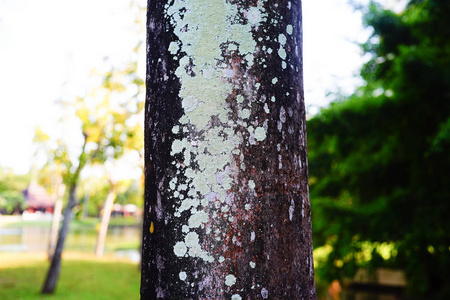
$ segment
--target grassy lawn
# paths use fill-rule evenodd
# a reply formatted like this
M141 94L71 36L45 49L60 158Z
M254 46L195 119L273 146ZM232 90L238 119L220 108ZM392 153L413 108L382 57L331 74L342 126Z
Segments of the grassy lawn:
M21 253L17 254L0 254L0 300L20 300L37 299L60 300L86 300L139 299L140 273L136 265L125 260L109 256L99 259L90 254L70 253L64 253L60 278L55 293L51 295L41 295L40 292L49 264L44 254L31 254Z

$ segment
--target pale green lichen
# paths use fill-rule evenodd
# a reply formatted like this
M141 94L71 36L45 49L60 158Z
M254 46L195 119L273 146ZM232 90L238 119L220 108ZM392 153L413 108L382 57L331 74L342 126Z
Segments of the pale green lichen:
M284 48L280 47L279 51L278 49L278 54L280 57L281 58L284 60L286 59L286 52Z
M180 256L178 257L183 257L186 253L187 252L187 248L184 242L177 242L174 247L174 251L175 255Z
M263 141L266 137L266 130L262 127L257 127L255 130L254 135L256 140L259 141Z
M262 17L261 10L257 7L252 6L249 10L248 9L247 16L248 20L251 25L256 25L260 23L262 19Z
M287 39L285 35L283 34L279 34L278 39L279 42L283 47L286 43Z
M248 185L250 189L254 189L256 185L255 184L253 180L249 180L248 183Z
M179 48L179 46L177 42L171 42L168 49L170 53L174 55L178 52Z
M198 105L198 100L196 97L192 96L187 96L187 97L183 99L182 104L183 109L187 112L189 112L195 110Z
M178 53L179 67L174 71L181 84L179 95L184 114L172 129L173 134L185 133L186 138L173 140L171 147L171 155L176 156L174 164L178 169L177 174L183 174L187 181L179 182L175 179L170 180L169 185L176 202L174 217L187 217L187 224L181 225L181 231L185 239L177 242L174 247L175 254L179 257L189 256L199 258L207 262L212 262L216 259L202 248L198 234L199 230L205 230L209 235L212 231L210 219L222 214L230 222L234 221L227 198L227 191L232 188L233 180L231 168L238 168L240 164L233 161L240 153L238 147L246 135L234 131L237 121L241 125L252 124L251 111L251 99L245 99L243 95L236 95L239 120L230 120L231 112L228 101L232 98L233 85L229 82L236 76L235 70L224 63L221 51L236 52L244 58L243 64L248 68L253 67L257 44L253 37L252 32L267 16L263 8L264 1L258 1L256 6L252 6L242 14L248 20L240 23L237 5L224 0L200 0L180 1L176 0L166 5L166 13L170 18L177 40L170 43L168 51L173 55ZM253 142L266 140L267 124L255 128L251 126L246 128ZM235 284L236 278L233 274L225 277L225 284L231 286ZM218 241L222 240L223 234L220 230L214 237ZM278 39L283 46L287 37L281 34ZM184 281L187 277L186 272L179 272L179 278ZM250 189L255 189L255 184L251 179L248 184ZM242 299L236 293L232 299ZM207 200L211 193L215 200ZM219 263L224 262L224 257L220 256ZM268 113L267 104L263 109ZM274 84L279 80L274 77ZM251 208L246 204L246 210ZM274 50L268 49L269 54ZM245 165L241 164L243 170Z
M241 112L241 117L242 119L246 119L250 117L250 110L248 109L243 109Z
M235 284L236 282L236 277L234 275L230 274L231 275L227 275L225 279L225 284L229 286L231 286Z
M183 271L179 273L179 276L180 280L185 281L187 277L187 276L186 272Z
M293 31L293 26L289 24L288 26L287 24L286 31L289 35L292 35Z
M208 222L209 219L207 213L203 211L199 211L191 215L188 221L189 227L192 228L196 228L200 227L201 224Z

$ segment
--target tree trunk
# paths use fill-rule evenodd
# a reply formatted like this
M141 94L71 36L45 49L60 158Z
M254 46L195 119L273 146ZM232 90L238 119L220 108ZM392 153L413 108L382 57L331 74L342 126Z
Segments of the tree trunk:
M116 195L114 186L112 186L107 196L104 206L103 213L101 221L100 229L98 233L98 235L96 249L95 253L97 257L102 257L104 252L105 242L111 213Z
M59 181L56 186L56 190L54 194L55 200L55 204L53 214L49 245L48 253L48 257L49 261L52 261L56 246L57 242L58 234L58 230L61 218L62 209L63 205L63 198L65 190L65 186Z
M90 185L88 182L86 185L85 193L83 201L83 208L82 215L82 219L86 219L88 216L89 205L90 197Z
M148 4L147 33L147 81L145 149L145 205L142 258L141 299L316 299L314 279L307 167L306 136L302 72L301 4L300 0L286 1L195 0L177 1L150 0Z
M42 291L43 294L52 294L56 286L59 276L61 264L61 257L64 246L64 243L69 229L69 225L72 218L72 210L76 203L75 195L76 189L76 184L71 184L69 191L69 200L63 214L64 218L59 232L58 239L53 256Z

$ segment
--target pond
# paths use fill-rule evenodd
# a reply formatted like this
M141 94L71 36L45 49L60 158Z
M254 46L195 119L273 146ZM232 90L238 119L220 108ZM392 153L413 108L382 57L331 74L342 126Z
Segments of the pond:
M35 224L15 226L12 224L5 226L0 224L0 252L47 252L51 228L49 223L45 224ZM139 247L141 236L141 230L139 226L109 226L105 244L105 253L112 253L118 256L124 256L129 258L134 261L139 261ZM75 227L69 231L65 244L65 250L81 252L94 253L97 236L97 229L90 227Z

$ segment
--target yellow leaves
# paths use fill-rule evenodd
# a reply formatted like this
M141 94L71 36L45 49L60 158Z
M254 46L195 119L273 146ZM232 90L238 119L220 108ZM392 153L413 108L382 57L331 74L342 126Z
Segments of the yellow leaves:
M35 135L33 139L33 143L44 143L50 139L50 138L46 133L42 131L42 129L38 126L35 131Z

